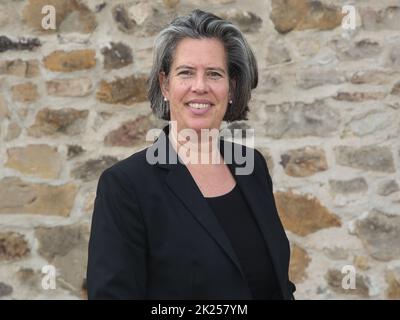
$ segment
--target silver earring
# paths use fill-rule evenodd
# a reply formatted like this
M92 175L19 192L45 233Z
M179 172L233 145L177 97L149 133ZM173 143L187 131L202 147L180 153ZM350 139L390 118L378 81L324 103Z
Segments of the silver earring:
M229 104L232 104L233 101L231 100L229 100Z
M167 101L167 99L168 98L164 97L164 101Z

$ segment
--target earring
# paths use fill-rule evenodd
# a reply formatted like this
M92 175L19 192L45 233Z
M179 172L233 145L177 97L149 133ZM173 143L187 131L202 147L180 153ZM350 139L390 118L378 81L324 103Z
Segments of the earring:
M164 97L164 101L167 101L167 99L168 98Z
M232 104L233 101L231 100L229 100L229 104Z

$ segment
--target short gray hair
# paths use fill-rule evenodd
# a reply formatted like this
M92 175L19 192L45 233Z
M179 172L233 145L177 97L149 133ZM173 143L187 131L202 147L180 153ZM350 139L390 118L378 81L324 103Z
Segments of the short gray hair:
M154 47L154 59L152 68L148 82L148 97L150 101L153 112L158 117L165 120L170 120L169 103L165 101L159 83L159 73L164 72L168 77L173 60L174 53L180 40L187 38L197 39L206 38L215 38L221 41L225 48L227 55L227 60L230 89L235 81L235 89L231 90L233 103L228 107L223 120L230 122L240 120L247 120L247 114L249 110L248 103L251 97L251 90L257 87L258 79L257 61L249 45L240 30L230 22L223 19L211 13L202 11L197 9L193 11L188 15L175 18L170 24L159 33L155 40Z

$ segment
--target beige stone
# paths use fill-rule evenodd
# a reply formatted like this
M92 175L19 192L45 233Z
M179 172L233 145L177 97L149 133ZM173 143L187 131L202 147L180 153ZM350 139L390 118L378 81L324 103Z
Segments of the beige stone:
M33 102L37 100L39 96L37 89L37 87L35 84L28 82L30 83L25 83L12 86L11 89L13 100L19 102Z
M310 176L322 171L326 171L328 168L327 162L324 150L316 147L308 146L307 147L291 150L288 151L281 155L281 164L284 168L286 174L290 176L297 177L305 177Z
M168 8L174 8L178 6L180 2L180 0L163 0L164 5Z
M23 21L29 26L37 31L40 31L46 33L52 33L57 31L66 32L76 32L89 33L93 31L97 25L94 14L84 5L80 1L72 0L28 0L22 12ZM42 26L42 21L45 16L42 12L42 7L46 5L50 5L54 7L56 16L56 30L50 29L45 30Z
M160 127L159 122L151 114L146 116L140 116L136 119L122 123L120 127L114 130L107 134L104 140L105 145L110 146L132 147L133 146L146 143L145 138L147 133L149 129Z
M6 60L0 61L0 74L4 74L9 75L21 77L31 78L36 77L40 74L38 61L33 59L29 60L16 59L14 60Z
M27 214L52 215L66 217L70 215L78 188L75 184L69 183L55 186L46 184L38 184L27 182L15 177L7 177L0 180L0 197L2 200L0 203L0 213L13 214Z
M295 243L291 249L291 252L289 272L289 277L292 282L297 283L304 281L307 277L306 270L311 260L306 250L296 244Z
M290 231L301 236L305 236L309 234L325 228L336 227L341 227L341 222L339 217L331 213L327 208L323 206L317 198L311 196L294 194L291 191L287 192L275 192L275 198L278 212L285 228Z
M356 268L364 271L369 269L370 267L369 259L367 256L357 255L354 258L354 264Z
M28 243L23 235L18 233L12 232L0 232L0 261L18 259L26 256L30 251Z
M83 49L81 50L76 50L68 51L58 50L53 52L47 56L43 60L44 66L51 71L62 72L69 72L89 69L93 68L96 64L96 54L94 50L90 49Z
M51 147L47 145L40 144L36 145L29 145L25 147L19 147L7 149L8 159L5 166L15 169L26 175L31 175L49 179L54 179L58 178L62 164L62 160L61 156L58 152L56 147Z
M22 131L21 127L15 122L10 122L7 129L7 133L4 139L6 140L4 141L11 141L19 137Z
M333 29L341 25L343 15L341 12L341 7L323 5L320 1L300 0L272 0L271 3L272 9L270 17L275 26L276 30L281 33L286 33L295 30L315 29L324 30Z
M104 80L100 83L100 87L97 93L97 98L99 101L114 104L119 103L127 105L130 105L136 102L140 102L147 101L147 94L146 77L143 75L138 77L134 76L130 76L125 78L117 78L116 80L109 82L104 81Z
M80 134L85 131L86 122L89 114L88 110L79 110L68 108L57 110L53 110L48 108L44 108L37 113L36 117L35 122L27 131L30 136L38 137L65 134L65 135L74 136Z
M400 298L400 267L397 267L386 270L385 277L387 284L387 286L386 295L388 299L394 299L399 300Z
M5 100L3 96L1 94L0 97L0 121L6 118L10 117L10 112L8 108Z
M80 97L87 96L91 92L93 87L91 79L86 77L81 78L61 79L53 80L46 82L47 91L49 95L63 97Z

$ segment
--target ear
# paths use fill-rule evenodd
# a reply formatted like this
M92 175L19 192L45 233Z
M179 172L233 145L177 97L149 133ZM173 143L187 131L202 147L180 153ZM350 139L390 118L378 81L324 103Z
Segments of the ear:
M168 82L168 80L166 75L164 71L161 71L159 74L159 83L163 96L169 99Z

